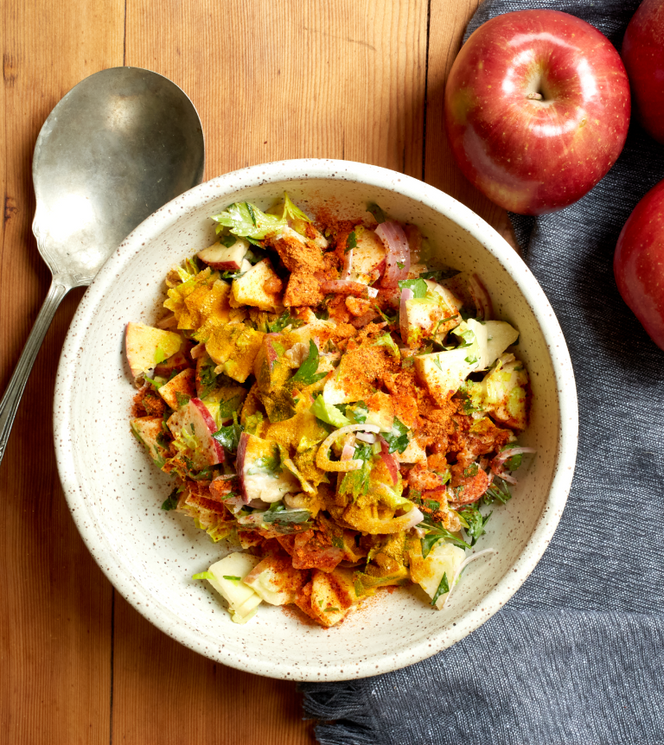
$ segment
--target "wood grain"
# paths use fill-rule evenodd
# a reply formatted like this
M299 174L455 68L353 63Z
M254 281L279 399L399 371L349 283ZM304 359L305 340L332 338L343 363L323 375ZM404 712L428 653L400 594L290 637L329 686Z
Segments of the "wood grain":
M99 69L124 64L150 68L171 78L188 93L200 113L206 138L206 179L255 163L302 157L340 158L376 164L422 178L466 203L502 230L507 225L505 215L472 189L452 163L442 128L442 90L465 26L479 0L227 0L57 0L2 0L3 88L0 98L0 144L4 215L0 248L0 383L4 390L49 284L49 275L37 252L30 228L34 211L30 168L35 139L49 111L72 85ZM70 518L58 480L52 446L51 408L58 354L82 291L73 291L59 311L31 376L0 473L0 494L3 500L2 557L5 569L0 575L0 741L11 743L187 743L303 745L314 742L312 723L302 721L301 700L293 683L270 680L216 664L188 650L157 630L115 592L90 557Z

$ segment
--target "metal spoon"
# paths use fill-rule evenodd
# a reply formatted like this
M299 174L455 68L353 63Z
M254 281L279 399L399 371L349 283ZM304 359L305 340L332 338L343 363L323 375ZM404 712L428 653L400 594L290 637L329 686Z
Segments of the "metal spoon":
M170 80L156 73L140 68L119 67L101 71L86 78L66 94L49 115L38 136L33 157L33 179L36 197L36 211L33 228L39 251L53 274L51 286L0 405L0 458L1 462L21 397L41 344L59 304L70 288L89 285L105 261L131 231L157 208L202 181L204 166L204 140L200 120L194 106L184 92Z

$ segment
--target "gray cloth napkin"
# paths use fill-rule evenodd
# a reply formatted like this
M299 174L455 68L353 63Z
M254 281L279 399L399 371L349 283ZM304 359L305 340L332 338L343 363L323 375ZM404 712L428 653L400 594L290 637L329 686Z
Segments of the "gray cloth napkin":
M504 609L467 638L432 658L391 674L345 683L303 684L305 715L320 720L315 732L321 745L519 744L539 743L664 743L664 353L651 341L619 296L612 273L613 252L621 227L640 198L664 176L664 150L633 121L625 149L611 172L583 199L560 212L535 219L511 215L524 256L555 308L571 353L578 386L580 417L580 440L576 474L566 509L553 541L533 573ZM529 8L555 8L577 15L603 31L619 50L625 28L640 0L485 0L471 21L467 34L494 15Z

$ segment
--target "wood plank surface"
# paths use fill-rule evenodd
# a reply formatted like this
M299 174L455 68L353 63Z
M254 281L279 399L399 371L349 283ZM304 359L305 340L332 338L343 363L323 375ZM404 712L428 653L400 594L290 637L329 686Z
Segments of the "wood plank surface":
M34 207L30 160L39 128L54 105L76 82L101 69L124 64L149 68L168 76L188 93L200 113L206 139L206 178L257 163L297 157L341 158L380 165L422 178L468 204L501 230L506 230L506 215L471 188L452 163L442 127L442 96L447 73L478 0L160 0L2 0L3 93L0 97L0 148L4 211L0 255L0 385L5 388L49 284L49 273L39 257L31 230ZM1 555L5 569L0 575L0 743L187 743L300 745L314 742L313 724L302 720L301 701L293 682L274 681L216 664L182 647L149 624L116 593L91 559L71 520L57 477L52 442L51 406L59 351L82 291L73 291L59 310L31 376L0 472L3 519Z

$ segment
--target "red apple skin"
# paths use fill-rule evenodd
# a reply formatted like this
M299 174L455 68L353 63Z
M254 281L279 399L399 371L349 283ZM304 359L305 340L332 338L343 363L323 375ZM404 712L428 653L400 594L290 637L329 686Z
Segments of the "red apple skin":
M649 134L658 141L664 144L664 59L664 0L644 0L630 21L626 30L621 51L631 86L635 115Z
M664 181L661 181L642 198L633 211L624 226L619 237L614 256L614 273L619 292L651 338L664 351Z
M628 79L619 54L606 37L589 24L564 12L549 10L525 10L498 15L477 29L463 46L452 67L445 90L445 125L453 154L464 175L494 203L516 213L536 215L561 209L582 197L608 172L623 148L630 120L630 92Z

